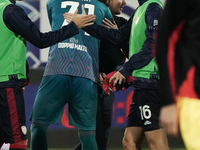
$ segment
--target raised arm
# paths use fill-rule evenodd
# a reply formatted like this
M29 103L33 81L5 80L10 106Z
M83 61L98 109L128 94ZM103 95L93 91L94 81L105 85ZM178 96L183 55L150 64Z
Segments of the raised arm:
M120 28L119 29L119 30L109 28L109 29L105 27L98 25L95 22L94 25L89 26L82 29L84 30L90 34L90 35L95 37L102 41L107 43L109 44L113 44L119 47L121 47L129 41L131 25L132 25L132 20L133 16L132 16L125 25Z
M22 36L23 37L28 41L34 45L40 48L43 48L51 46L57 43L75 35L79 33L79 28L81 28L87 25L91 25L93 23L88 24L88 22L90 22L94 20L96 16L91 15L87 15L79 17L80 16L74 15L73 21L68 24L67 26L63 26L62 29L51 32L42 33L37 27L28 17L26 13L19 7L15 5L8 5L9 9L5 8L3 16L4 22L9 29L15 33Z

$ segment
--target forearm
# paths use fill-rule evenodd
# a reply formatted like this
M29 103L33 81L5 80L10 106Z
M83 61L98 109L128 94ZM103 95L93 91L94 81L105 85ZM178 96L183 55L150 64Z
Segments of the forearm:
M29 34L27 34L21 35L28 41L34 45L40 48L43 48L51 46L59 42L64 41L64 40L73 36L79 33L79 29L77 27L74 22L70 22L67 26L64 26L60 29L55 31L45 32L47 33L42 33L36 28L33 29L32 32L33 33L31 37Z
M51 46L72 36L79 33L79 31L76 25L72 22L67 26L66 26L59 30L52 32L41 33L36 25L31 21L23 10L17 6L13 5L10 6L13 8L5 9L3 16L4 14L4 22L7 27L17 35L20 35L28 41L34 45L40 48L43 48Z
M83 28L83 30L90 34L92 36L106 43L115 45L119 47L121 47L122 44L123 46L123 41L127 40L130 38L128 37L124 37L124 35L119 31L115 29L109 29L105 27L98 25L95 23L94 25Z
M115 45L121 48L123 46L129 41L130 35L130 30L131 30L133 15L127 22L125 25L120 27L119 30L113 29L109 29L105 27L98 25L95 23L94 25L83 28L83 29L91 35L106 43Z
M134 54L130 57L129 61L128 61L124 64L123 68L120 69L120 73L124 76L127 77L132 74L133 71L136 70L140 69L144 67L150 63L153 58L152 49L152 43L151 39L148 43L148 38L146 44L143 44L147 46L143 46L143 47L139 52Z

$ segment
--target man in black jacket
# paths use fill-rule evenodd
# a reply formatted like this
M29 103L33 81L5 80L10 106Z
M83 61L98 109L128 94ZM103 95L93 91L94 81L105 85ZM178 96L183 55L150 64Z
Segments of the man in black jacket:
M128 57L128 41L120 50L120 48L111 44L108 44L104 42L101 42L99 52L99 73L100 71L99 78L100 83L98 94L97 118L96 133L96 138L99 150L107 150L107 147L111 128L112 124L113 104L113 103L115 99L115 95L112 91L109 95L102 90L102 86L105 76L111 72L117 70L119 67L119 65L123 65L126 61L126 57ZM103 25L108 28L112 28L117 29L126 24L127 20L122 17L115 16L121 13L123 7L126 3L125 0L110 0L108 6L111 11L113 18L112 22L107 19L103 20Z

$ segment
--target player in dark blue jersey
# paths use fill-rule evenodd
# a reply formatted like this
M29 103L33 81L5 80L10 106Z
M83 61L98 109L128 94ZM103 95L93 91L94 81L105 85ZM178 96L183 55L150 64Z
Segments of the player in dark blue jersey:
M96 84L98 73L98 58L99 40L92 37L84 31L80 30L79 34L52 46L50 49L49 54L48 61L45 69L43 78L38 91L31 116L32 125L31 128L31 150L47 150L46 131L50 124L56 124L60 123L65 104L68 103L69 117L69 124L79 129L78 131L83 150L98 150L95 138L96 123L97 95L97 84ZM64 12L74 13L77 8L85 7L87 14L95 14L96 18L95 22L101 26L103 18L107 18L110 20L112 17L111 13L108 7L102 3L96 0L73 0L69 1L61 0L49 0L47 3L48 16L53 31L61 28L65 23L63 16Z

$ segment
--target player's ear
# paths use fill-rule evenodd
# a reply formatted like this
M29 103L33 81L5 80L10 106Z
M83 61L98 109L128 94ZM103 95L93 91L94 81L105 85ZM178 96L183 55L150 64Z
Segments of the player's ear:
M110 7L109 6L110 4L110 0L106 0L106 4L105 2L106 6Z

